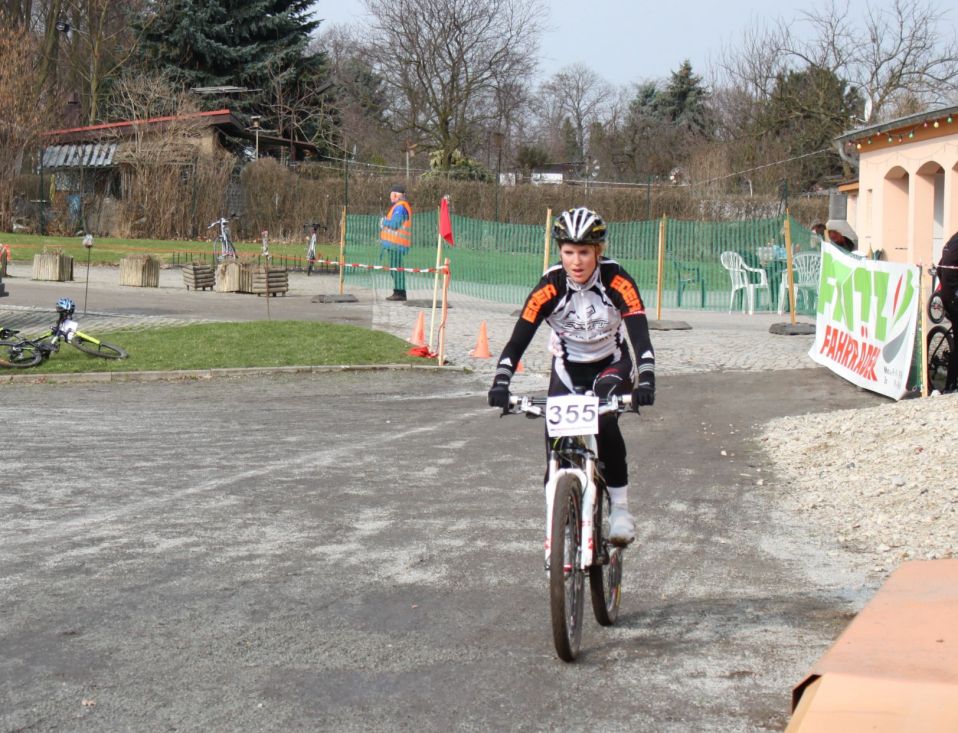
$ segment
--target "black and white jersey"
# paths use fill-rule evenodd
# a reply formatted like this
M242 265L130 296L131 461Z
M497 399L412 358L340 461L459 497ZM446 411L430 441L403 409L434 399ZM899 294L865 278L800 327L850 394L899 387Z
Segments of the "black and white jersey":
M592 363L611 357L616 361L625 347L624 340L627 332L637 357L639 373L654 370L654 354L651 344L644 304L634 280L615 260L600 258L599 265L587 283L579 284L569 279L562 265L555 265L546 272L526 300L520 317L500 358L497 373L511 378L516 365L542 322L546 322L553 330L550 347L557 358L574 363Z

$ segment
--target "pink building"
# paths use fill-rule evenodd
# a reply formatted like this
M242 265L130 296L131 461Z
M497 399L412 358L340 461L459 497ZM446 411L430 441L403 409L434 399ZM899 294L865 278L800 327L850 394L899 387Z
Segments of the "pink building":
M858 180L839 187L848 196L847 219L858 235L858 252L865 255L882 249L885 259L893 262L929 265L937 262L943 245L958 228L958 106L952 106L850 131L836 139L846 159L858 157Z

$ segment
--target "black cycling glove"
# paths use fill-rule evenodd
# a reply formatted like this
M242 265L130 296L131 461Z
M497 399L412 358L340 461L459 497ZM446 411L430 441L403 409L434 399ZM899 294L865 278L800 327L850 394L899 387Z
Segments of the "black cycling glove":
M488 392L488 402L491 407L498 407L504 410L508 409L510 397L509 381L498 378Z
M632 403L634 407L645 406L651 406L654 404L655 392L655 379L654 374L648 373L640 376L640 381L632 393Z

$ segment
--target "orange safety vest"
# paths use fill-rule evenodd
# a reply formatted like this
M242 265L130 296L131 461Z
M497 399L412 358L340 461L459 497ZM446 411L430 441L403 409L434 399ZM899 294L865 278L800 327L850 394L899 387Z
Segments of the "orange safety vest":
M396 229L386 226L382 226L380 235L382 242L392 244L407 249L411 246L411 208L406 200L399 200L390 209L386 216L386 220L391 220L397 207L405 207L407 216L398 229Z

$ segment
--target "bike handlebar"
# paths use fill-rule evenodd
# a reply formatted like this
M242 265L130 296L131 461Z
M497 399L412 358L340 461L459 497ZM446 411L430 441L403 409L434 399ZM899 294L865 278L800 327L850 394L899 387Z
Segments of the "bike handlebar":
M510 395L509 408L504 410L502 414L513 414L524 413L532 417L544 417L548 398L518 395ZM638 412L638 405L633 405L631 394L625 395L613 395L608 398L599 398L599 405L598 414L621 413L631 408Z
M221 218L211 223L208 227L208 229L210 229L218 225L228 224L229 219L223 218Z

